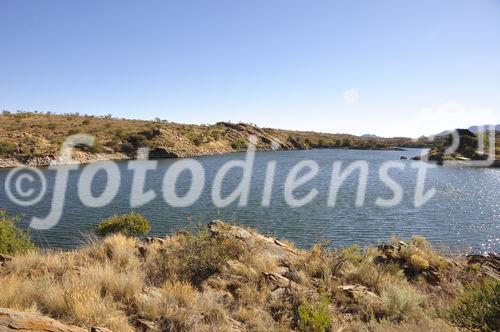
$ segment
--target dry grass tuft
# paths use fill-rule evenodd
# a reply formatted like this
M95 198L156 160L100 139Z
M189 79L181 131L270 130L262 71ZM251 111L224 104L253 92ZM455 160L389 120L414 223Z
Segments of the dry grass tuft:
M406 281L401 281L397 283L390 283L386 282L381 293L382 304L381 309L384 316L392 321L396 321L398 322L410 318L417 318L421 311L420 306L424 300L424 296L420 294L410 285Z

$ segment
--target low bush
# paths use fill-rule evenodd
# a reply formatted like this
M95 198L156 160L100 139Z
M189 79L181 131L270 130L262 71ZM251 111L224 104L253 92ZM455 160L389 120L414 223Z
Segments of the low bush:
M417 265L417 267L424 267L425 264L423 260L427 261L429 265L437 269L442 269L448 267L448 262L436 252L430 243L424 237L420 236L413 236L409 242L421 251L418 255L419 255L421 259L419 263L418 259L413 259Z
M0 143L0 155L7 155L12 153L16 150L17 146L15 143L8 141L3 141L1 142Z
M27 232L16 227L16 222L17 224L19 218L8 215L5 211L0 209L0 254L14 255L20 253L24 253L35 248L34 244L31 241Z
M343 273L344 278L351 284L360 284L365 286L372 290L376 290L380 288L380 284L382 280L383 275L380 267L374 264L372 259L366 256L360 263L354 264L346 269Z
M236 140L231 143L231 147L235 150L245 150L247 148L247 144L245 140L240 138Z
M139 148L144 147L149 147L151 144L151 139L147 137L151 137L151 133L149 132L144 132L142 133L137 133L139 134L133 133L126 136L122 138L126 141L122 144L121 149L121 151L128 154L133 153Z
M500 331L500 280L490 280L475 286L467 288L451 307L448 312L448 319L453 325L470 330L487 332Z
M329 299L325 296L320 302L316 303L306 303L302 305L298 308L299 326L300 330L306 332L322 332L326 331L330 328L331 324L329 305Z
M87 145L83 144L79 144L75 146L75 148L84 152L87 152L95 154L105 152L105 148L102 145L97 139L92 146Z
M202 229L196 234L189 234L177 236L176 241L170 241L160 249L158 255L154 260L154 264L148 267L148 274L154 284L161 284L169 279L174 279L190 282L194 285L198 286L205 280L211 276L221 271L226 262L229 260L238 258L243 252L241 245L236 239L230 238L222 238L214 236L206 229Z
M132 212L132 213L120 215L113 216L109 218L104 220L96 227L95 232L100 236L107 236L107 235L120 233L126 236L134 237L146 234L150 231L150 226L149 222L145 217L138 213Z
M202 145L205 141L205 137L202 135L197 135L191 139L194 145L197 146L198 146Z
M343 258L353 263L358 263L362 262L363 258L363 253L362 249L358 244L354 244L345 248L342 250L342 254Z
M160 129L158 128L152 128L145 130L138 133L138 134L143 136L150 140L160 135L161 133Z
M404 281L400 281L398 282L386 282L381 293L382 306L381 307L383 315L387 318L392 321L398 322L408 318L416 318L420 311L420 306L425 298L415 290L411 285Z

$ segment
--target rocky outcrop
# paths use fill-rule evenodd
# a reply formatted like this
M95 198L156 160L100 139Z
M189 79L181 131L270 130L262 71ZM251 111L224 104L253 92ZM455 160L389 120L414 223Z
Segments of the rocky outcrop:
M341 291L356 302L361 303L369 303L373 305L381 305L381 299L378 295L373 292L369 291L367 287L360 285L343 285L336 288Z
M488 162L488 152L480 151L478 150L479 142L478 143L479 137L467 129L456 129L455 131L447 133L446 135L436 137L434 144L426 155L413 157L413 160L420 160L437 164L438 165L451 165L479 167L500 167L500 160L498 154L499 145L500 141L496 140L495 142L497 152L492 161ZM452 143L457 143L455 150L450 153L446 150L454 144ZM474 163L474 161L479 161L482 163Z
M0 308L0 332L13 332L17 331L24 332L114 332L109 329L101 327L92 327L88 329L83 328L72 325L66 324L51 318L34 313L28 312L22 312L10 309Z
M467 262L469 266L476 265L480 267L480 272L485 275L495 279L500 280L500 254L496 253L488 253L490 254L478 255L471 255L467 256Z
M149 151L149 158L154 159L174 158L179 158L180 156L179 154L172 152L165 148L155 148Z
M227 224L221 221L217 220L209 223L209 228L212 233L222 236L230 237L234 237L238 239L248 248L258 248L261 253L273 256L283 262L295 259L299 256L298 252L284 243L272 237L265 236L255 232L239 227Z
M31 332L87 332L89 330L78 327L64 324L56 320L33 313L21 312L9 309L0 308L0 332L14 331Z
M4 159L0 158L0 168L6 168L21 167L25 166L30 167L44 167L52 165L88 164L96 161L119 160L131 159L123 153L101 153L95 154L78 151L75 152L70 163L68 162L59 160L57 156L53 155L45 156L23 157L15 159Z
M264 129L244 123L239 123L219 122L218 124L226 127L230 129L229 135L233 139L241 138L246 140L250 136L254 136L266 146L266 148L261 147L260 149L268 150L274 144L276 148L283 150L301 150L309 148L292 137L280 135L277 131L272 131ZM259 146L257 148L259 151Z
M23 164L17 160L13 159L4 159L0 158L0 168L10 168L23 166Z
M13 260L13 257L8 255L0 254L0 267L1 267L7 262L9 262Z

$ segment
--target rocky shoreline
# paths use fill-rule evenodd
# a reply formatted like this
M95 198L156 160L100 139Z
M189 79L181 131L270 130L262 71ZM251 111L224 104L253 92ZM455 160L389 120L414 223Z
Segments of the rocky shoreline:
M107 153L93 154L77 151L74 155L71 162L61 162L57 156L39 156L23 158L22 160L14 159L8 159L0 158L0 168L29 167L45 167L53 165L59 165L59 166L75 164L79 165L82 164L87 164L98 161L117 160L126 160L130 159L128 156L122 153Z
M134 158L123 153L100 153L94 154L81 151L74 151L73 153L72 162L67 162L61 161L58 157L53 155L47 156L42 156L26 157L18 159L12 158L0 158L0 168L29 167L45 167L53 165L63 166L64 165L83 165L99 161L118 160L133 160ZM239 151L223 150L219 150L203 151L199 153L193 153L179 154L170 152L163 149L152 149L150 152L151 159L161 159L182 158L186 158L204 156L229 154L238 152ZM353 150L396 151L408 151L405 149L401 148L373 149L351 149ZM261 148L255 149L258 151L275 151L270 148ZM286 150L304 150L307 148L289 148ZM319 147L313 149L337 149L330 147Z

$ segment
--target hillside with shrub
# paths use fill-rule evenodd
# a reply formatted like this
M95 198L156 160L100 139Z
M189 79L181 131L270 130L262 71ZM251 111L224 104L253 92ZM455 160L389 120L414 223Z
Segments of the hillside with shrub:
M58 115L27 112L14 112L4 111L0 117L0 158L27 164L36 164L41 165L57 157L61 145L69 136L77 134L88 134L97 138L93 147L79 146L78 156L82 160L94 156L104 159L125 159L135 157L138 147L149 147L153 158L183 157L234 152L246 150L249 136L254 134L257 138L257 150L281 149L285 150L319 148L386 149L397 147L421 147L429 145L426 139L415 141L408 138L367 138L344 134L333 134L261 128L251 124L222 122L212 125L191 125L174 123L159 119L152 121L117 119L110 116L99 117L74 114Z
M470 161L485 161L489 159L494 159L491 166L500 167L500 132L495 132L494 142L495 146L490 147L491 141L490 137L491 133L485 132L474 133L467 129L457 129L449 134L439 136L434 140L428 153L425 157L428 161L435 162L439 164L446 162L459 162L466 165ZM448 149L454 145L456 143L456 149L448 153ZM482 152L479 148L481 141L483 146ZM421 159L419 157L414 159Z

